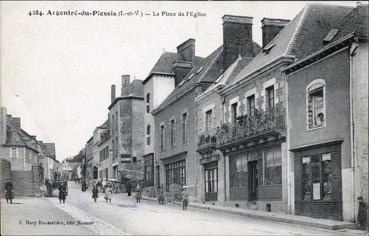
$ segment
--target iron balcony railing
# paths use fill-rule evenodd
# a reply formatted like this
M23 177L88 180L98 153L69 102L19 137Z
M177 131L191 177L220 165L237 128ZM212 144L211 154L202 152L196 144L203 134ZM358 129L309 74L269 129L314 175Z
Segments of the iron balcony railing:
M227 145L236 142L240 141L266 134L272 131L282 131L285 127L285 108L275 108L273 109L269 109L266 111L259 111L255 110L254 116L242 115L236 118L236 122L233 124L225 123L220 126L216 131L216 141L217 147Z
M198 149L198 150L202 150L202 149L211 147L215 148L217 139L215 134L202 134L200 136L199 134Z

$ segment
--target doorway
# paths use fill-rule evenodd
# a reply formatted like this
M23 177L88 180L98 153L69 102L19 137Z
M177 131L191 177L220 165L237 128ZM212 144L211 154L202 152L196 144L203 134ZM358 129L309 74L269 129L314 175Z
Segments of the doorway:
M248 164L248 200L251 201L255 202L257 199L258 180L258 161L256 160L254 161L249 161Z

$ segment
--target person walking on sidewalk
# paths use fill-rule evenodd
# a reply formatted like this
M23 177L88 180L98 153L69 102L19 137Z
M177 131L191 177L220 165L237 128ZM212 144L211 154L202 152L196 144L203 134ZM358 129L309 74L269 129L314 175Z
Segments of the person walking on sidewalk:
M107 182L105 190L105 197L107 204L108 202L111 203L113 189L112 191L112 185L110 181L108 182Z
M4 188L5 193L5 197L8 204L8 202L9 200L11 205L12 204L12 200L14 197L14 191L12 181L11 183L9 176L6 180Z
M160 205L163 205L164 203L164 193L163 186L160 186L158 190L158 200Z
M95 183L92 190L92 197L94 200L94 202L96 202L98 197L98 189Z
M183 189L181 193L182 197L182 206L183 210L187 210L187 208L189 201L189 195L187 189L187 187L185 186L183 186Z
M142 195L142 191L141 193L142 189L139 183L138 183L135 189L136 195L136 202L139 203L140 203L140 202Z
M66 197L67 193L66 186L63 182L60 182L59 189L59 197L60 205L63 200L63 204L65 204Z
M131 196L132 186L131 182L132 181L128 180L126 185L127 193L128 196Z

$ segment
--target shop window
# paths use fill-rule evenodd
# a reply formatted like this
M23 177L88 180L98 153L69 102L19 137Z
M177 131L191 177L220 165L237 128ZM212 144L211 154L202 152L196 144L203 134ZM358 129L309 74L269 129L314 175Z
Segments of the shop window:
M325 99L325 84L324 80L314 80L307 88L307 100L306 98L307 104L307 125L308 129L312 129L322 127L324 127L326 124Z
M233 188L243 188L247 187L247 155L242 156L240 155L229 159L231 160L230 161L230 187Z
M332 189L332 164L331 153L326 153L324 154L319 154L311 156L302 157L302 199L305 201L320 200L327 201L331 201L333 196Z
M171 184L177 184L182 186L186 185L186 163L185 159L180 161L168 164L165 165L166 180L166 184L167 190Z
M264 169L264 185L275 185L280 184L282 183L282 179L281 177L282 173L281 152L279 148L268 149L264 154L264 164L265 162Z

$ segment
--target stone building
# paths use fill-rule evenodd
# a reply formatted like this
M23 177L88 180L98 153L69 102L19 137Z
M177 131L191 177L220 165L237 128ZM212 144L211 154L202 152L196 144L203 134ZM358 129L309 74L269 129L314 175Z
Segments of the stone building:
M177 80L174 91L152 112L155 118L155 138L157 141L155 144L155 155L158 156L160 168L160 182L171 192L171 185L178 186L186 185L190 194L190 198L196 200L201 200L201 196L198 192L202 185L199 181L200 177L203 173L199 173L199 162L196 151L196 116L195 97L199 95L217 79L240 55L244 57L253 57L257 52L260 47L252 41L251 32L252 25L250 17L226 16L223 17L223 45L215 50L198 64L192 68L184 78ZM173 190L178 192L178 188L173 188Z
M160 178L160 170L159 159L153 154L155 153L154 149L156 141L155 135L156 133L154 118L154 116L150 113L159 106L163 101L174 89L176 84L180 80L196 65L202 60L202 58L195 56L195 39L190 39L177 46L177 53L171 52L164 52L153 67L146 79L142 82L144 89L145 108L144 121L145 134L144 141L144 182L145 180L144 194L151 196L155 196L155 190L159 186Z
M1 176L1 178L11 177L14 188L14 194L20 196L40 196L41 192L39 187L43 184L44 178L44 172L43 161L48 158L46 150L45 151L35 136L29 134L21 128L21 119L17 117L13 117L6 113L6 108L2 107L1 110L0 120L1 124L0 129L1 139L0 154L0 158L9 162L10 164L10 176Z
M359 5L354 9L350 8L345 11L344 18L340 20L339 24L331 25L320 40L320 46L284 70L288 77L288 123L290 159L291 164L290 175L295 180L291 182L294 190L292 197L295 207L295 213L301 215L350 221L354 221L357 215L358 209L357 197L363 197L365 202L368 203L368 44L368 5Z
M109 124L110 148L108 148L109 152L111 155L111 173L108 178L116 179L124 183L127 179L138 181L143 180L143 170L142 161L144 149L144 109L143 86L140 80L133 80L131 83L129 75L122 75L122 81L121 94L117 98L115 95L115 85L112 86L111 95L111 103L108 108L109 112L108 116Z

